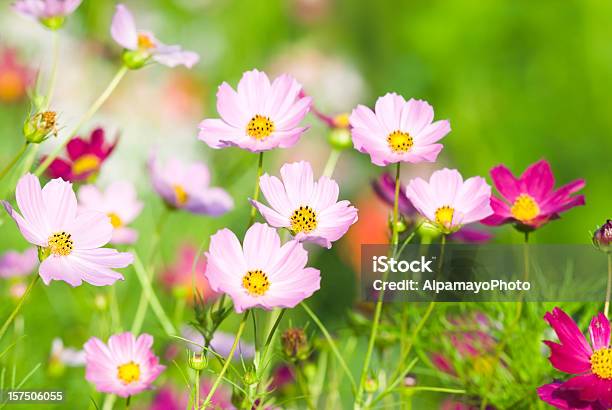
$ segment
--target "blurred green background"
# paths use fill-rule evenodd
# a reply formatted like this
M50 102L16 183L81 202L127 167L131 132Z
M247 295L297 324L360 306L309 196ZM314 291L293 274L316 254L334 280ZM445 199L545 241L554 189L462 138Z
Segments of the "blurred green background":
M180 44L201 54L202 62L190 71L156 66L130 73L111 99L84 131L100 124L123 135L116 154L100 175L102 185L121 175L137 183L147 205L135 226L141 230L140 253L148 249L147 239L163 206L150 189L143 163L151 150L208 162L215 185L225 186L235 199L236 209L218 220L183 214L171 215L162 239L162 264L173 262L178 244L189 242L198 246L222 226L241 232L248 218L246 198L252 194L256 162L255 155L234 149L215 151L196 140L198 120L215 116L215 88L224 80L235 86L243 71L256 67L273 73L288 72L300 79L320 110L332 114L350 111L358 102L372 106L377 97L392 91L431 102L439 119L449 118L453 131L442 141L445 146L438 164L404 167L405 181L413 174L429 175L437 166L457 167L464 176L486 175L491 167L503 162L518 175L530 164L544 157L550 162L559 186L577 178L586 178L586 206L573 209L531 236L539 243L589 243L591 230L611 216L612 160L612 99L612 2L600 0L483 1L461 0L428 1L270 0L126 0L140 27L152 29L163 42ZM118 64L119 49L108 33L115 2L86 0L63 32L56 105L66 128L82 113L111 77ZM46 363L52 338L60 333L68 345L80 346L92 333L107 338L92 300L108 292L86 285L74 290L58 282L36 289L24 311L26 339L20 345L20 377L38 363ZM340 329L345 310L353 304L355 285L351 253L360 237L345 238L329 252L314 251L310 264L322 269L323 283L312 304L332 329ZM0 3L0 47L16 48L22 63L47 75L50 58L49 33L12 12L6 0ZM342 155L335 174L341 185L341 196L370 209L370 205L386 213L384 206L373 199L369 183L383 171L358 152L350 150ZM293 149L266 155L265 170L277 175L279 165L288 160L309 159L320 173L329 150L325 128L310 116L311 129ZM26 100L0 104L0 165L11 159L22 143L20 130L29 105ZM128 268L125 281L115 286L126 328L138 302L139 286ZM86 403L91 392L82 379L82 369L59 375L58 383L75 392L74 403ZM0 251L27 246L11 222L0 227ZM494 242L519 242L522 238L508 226L496 229ZM156 336L162 333L154 318L148 318L144 329ZM34 374L33 384L47 385L48 369ZM0 311L4 317L13 302L3 295ZM174 298L160 290L164 302L172 310ZM372 219L360 214L367 234Z

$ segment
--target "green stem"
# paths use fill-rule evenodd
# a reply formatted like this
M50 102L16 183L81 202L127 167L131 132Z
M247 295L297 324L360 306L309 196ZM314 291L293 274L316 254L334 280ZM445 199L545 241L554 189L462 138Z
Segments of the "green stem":
M39 166L34 173L38 176L42 175L43 173L53 161L61 152L69 142L73 136L77 134L82 126L93 117L93 116L107 100L129 69L123 65L117 72L107 87L78 121L76 126L72 130L66 137Z
M333 339L323 324L319 319L315 313L307 306L305 302L301 302L300 305L306 312L321 331L329 344L331 349L350 381L353 391L356 392L356 383L354 378L351 372L342 356L339 351Z
M57 75L57 71L59 56L59 35L56 29L52 33L52 40L53 56L51 72L50 73L48 90L45 98L45 102L44 107L42 111L47 110L51 103L55 90L56 81Z
M252 200L257 201L259 196L260 186L259 182L261 176L263 172L263 156L264 154L263 151L259 153L257 173L253 197ZM248 227L249 227L254 223L257 213L257 209L252 205L250 216Z
M382 289L378 294L373 321L364 363L361 374L359 386L355 400L355 408L360 408L363 403L363 394L374 348L379 327L384 297L384 292ZM399 202L400 178L400 161L396 164L395 187L392 226L392 234L391 243L393 256L396 253L399 240L399 235L397 227ZM382 278L383 282L388 278L388 271L385 271Z
M142 293L146 298L159 322L169 337L177 333L175 329L163 308L153 289L147 271L133 248L131 251L134 256L134 264L133 262L134 269L142 287ZM141 329L141 320L138 324L135 318L135 320L131 330L133 334L138 334Z
M28 286L25 292L20 299L10 315L4 323L0 329L0 341L11 324L21 309L25 301L33 288L40 278L41 275L35 274L32 280Z
M204 402L202 407L206 409L212 398L229 366L239 342L246 325L250 310L247 310L244 314L241 321L237 332L232 346L222 368L208 394Z
M194 408L199 410L200 400L200 381L201 371L199 370L195 370L195 378L194 382L195 394L195 404Z
M605 302L604 313L607 318L609 318L609 310L611 294L612 286L612 253L608 253L608 277L607 286L606 297Z
M128 396L126 399L125 409L128 410L129 410L130 406L131 398L131 396Z
M25 143L18 152L13 158L0 172L0 180L4 178L8 172L12 169L26 151L28 145L29 144Z
M323 171L323 176L330 177L332 176L336 166L339 158L341 154L341 150L334 148L332 148L329 156Z
M260 357L260 362L257 368L258 380L263 381L267 380L271 366L268 366L269 358L270 348L274 343L276 332L287 309L284 309L272 311L269 317L269 323L267 327L268 331L268 334L264 343L262 355ZM257 387L258 392L261 392L261 389L266 387L263 383L259 383Z
M300 364L296 364L298 365L294 366L296 374L297 380L298 385L306 403L307 408L310 410L317 410L313 403L310 394L306 381L307 381L303 370Z

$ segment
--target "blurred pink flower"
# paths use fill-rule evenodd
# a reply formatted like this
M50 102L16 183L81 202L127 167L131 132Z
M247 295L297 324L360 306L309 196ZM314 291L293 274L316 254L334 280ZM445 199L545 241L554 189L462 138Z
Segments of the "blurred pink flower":
M126 49L137 53L143 64L150 59L169 67L174 67L179 65L183 65L190 68L196 64L199 60L199 56L196 52L182 50L181 46L175 45L166 45L158 41L152 33L147 31L137 30L133 16L126 6L122 4L118 4L112 20L111 29L111 34L114 40L120 45Z
M153 156L149 160L149 172L154 189L170 207L177 209L183 209L195 214L202 214L214 216L220 216L233 208L233 201L227 192L220 188L213 188L209 187L210 177L208 168L202 163L196 162L188 164L181 160L174 158L170 160L164 165L159 164L157 157Z
M65 347L63 342L61 338L55 338L52 342L51 354L50 360L52 363L56 362L66 366L75 367L81 367L86 363L84 350L79 350L69 347Z
M308 127L297 127L311 108L311 97L300 97L302 86L292 77L286 74L279 76L271 84L268 75L255 69L244 73L235 92L227 82L222 83L217 92L217 110L222 119L206 119L200 123L199 138L215 149L234 146L254 152L260 152L279 147L286 148L293 146Z
M39 263L37 248L29 248L22 253L15 251L8 251L1 255L0 256L0 278L8 278L28 275L34 271Z
M134 220L140 213L143 207L143 203L138 200L134 186L130 182L124 181L115 181L103 192L93 185L86 185L80 188L78 194L81 208L102 212L108 216L113 227L113 234L110 242L116 244L130 244L135 242L138 237L138 232L126 226Z
M206 275L213 290L226 293L232 298L236 312L240 313L252 307L261 307L268 310L278 307L291 308L310 296L320 288L320 271L306 266L308 255L302 244L296 241L291 241L281 246L280 238L276 230L265 224L256 223L247 230L242 247L234 232L227 229L220 230L211 237L209 250L206 254L208 262Z
M223 357L228 357L235 339L235 335L217 330L213 335L212 339L210 342L210 348ZM194 352L198 353L202 351L202 347L204 344L204 338L201 333L191 326L184 326L181 330L182 337L194 343L187 344L187 347ZM237 360L244 359L250 359L254 357L255 353L255 346L240 339L238 346L234 352L233 359Z
M300 162L284 164L280 170L282 181L277 177L264 174L260 179L259 183L264 196L272 208L251 199L251 203L261 212L269 225L279 228L286 228L292 232L296 240L313 242L330 249L332 243L342 237L357 220L357 209L350 205L350 202L345 200L338 202L339 188L335 181L325 176L321 176L318 181L314 183L312 166L307 161Z
M84 345L86 356L86 380L94 384L98 392L114 394L123 397L132 396L150 388L153 382L165 368L151 350L153 343L153 337L147 334L142 334L137 338L130 332L111 335L106 345L96 337L90 338Z
M185 299L189 302L193 302L193 282L201 297L206 301L211 301L217 297L217 293L213 292L204 274L206 267L206 260L203 255L199 258L194 270L193 263L197 254L197 249L191 245L182 245L178 252L178 258L175 263L167 268L161 275L161 282L165 288L171 291L179 288L184 291Z
M433 122L434 114L433 108L425 101L411 99L407 101L400 95L393 93L389 93L377 100L374 111L365 106L361 105L354 109L349 119L352 132L354 147L361 152L369 154L374 165L384 166L392 163L403 162L417 163L423 161L434 162L443 146L435 143L450 132L450 123L446 120Z
M110 285L124 276L111 269L125 267L132 263L133 255L102 247L110 241L112 234L112 226L107 216L101 212L77 210L77 199L72 189L72 184L57 178L48 182L42 190L37 176L26 174L19 180L16 190L16 200L22 215L15 211L8 202L3 201L4 208L15 221L25 239L38 247L44 258L39 269L40 276L47 285L53 280L62 280L73 286L78 286L84 281L96 286Z
M584 401L579 398L579 391L571 389L565 389L562 382L557 381L537 388L537 393L541 400L558 409L565 410L606 410L608 407L605 407L597 401Z
M559 343L548 341L543 342L550 348L551 354L549 358L552 365L558 370L575 376L564 382L554 390L559 390L559 394L568 390L573 391L578 399L606 408L612 408L612 349L610 345L610 323L602 312L593 317L589 327L591 346L576 324L561 308L555 308L544 316L559 338ZM545 388L541 393L550 393L550 390Z
M53 19L61 19L73 13L78 7L81 4L82 0L18 0L13 3L13 9L26 17L37 19L52 28L58 28L53 23L49 23L46 21Z
M16 50L11 48L3 48L0 52L0 102L11 103L20 100L25 97L28 89L33 83L36 75L35 71L31 69L27 66L22 64L18 61Z
M502 198L491 197L491 205L495 213L482 222L488 225L499 225L507 223L515 223L523 229L530 230L538 228L552 219L559 219L559 214L576 206L585 205L584 195L571 196L572 194L582 189L585 185L585 180L579 179L571 182L554 191L555 180L549 163L544 159L529 166L518 179L514 177L509 169L503 165L498 165L491 170L491 176L496 187Z
M108 158L115 148L118 141L118 137L112 144L107 144L105 137L105 132L103 128L96 128L90 135L89 140L80 137L76 137L69 141L66 147L66 151L68 155L67 159L55 158L48 168L46 173L49 178L61 178L67 181L75 182L84 181L96 176L100 170L102 165Z
M456 170L445 169L433 172L428 183L420 178L412 179L406 188L406 195L417 210L422 215L445 234L452 233L460 229L462 225L478 221L492 214L492 210L490 204L491 188L482 177L473 177L464 181L460 173Z
M183 389L179 390L167 385L157 392L148 410L184 410L188 408L190 402L189 393ZM212 409L219 410L228 410L235 409L231 402L231 392L226 389L222 386L219 386L211 398ZM200 407L203 403L205 398L210 391L213 383L209 379L205 378L200 381L200 394L201 400ZM194 405L193 409L197 408Z

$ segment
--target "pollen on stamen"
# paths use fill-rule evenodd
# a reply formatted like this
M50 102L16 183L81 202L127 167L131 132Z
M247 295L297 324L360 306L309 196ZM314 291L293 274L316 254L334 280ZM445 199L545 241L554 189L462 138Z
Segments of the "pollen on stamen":
M591 356L590 360L592 373L603 379L612 380L612 349L608 348L604 348L595 351Z
M275 128L274 122L268 117L257 114L248 122L246 133L251 137L257 140L263 140L269 136L274 132Z
M387 142L391 150L396 153L405 153L409 151L414 144L413 138L406 132L396 130L388 135Z
M317 225L317 221L316 212L309 206L301 206L293 212L290 218L292 232L295 234L302 232L307 234L311 232L316 229Z
M527 222L532 220L539 215L540 209L537 203L533 197L527 194L523 193L518 196L515 200L511 208L511 213L514 217L520 221Z
M56 233L50 236L48 240L48 248L51 254L58 256L66 256L70 255L72 251L74 246L74 242L71 238L71 234L61 231L63 232Z
M454 209L449 206L442 206L435 211L435 222L440 225L444 227L449 227L452 223L453 218L454 214Z
M252 296L262 296L269 290L270 284L267 274L261 270L256 270L248 271L244 276L242 280L242 284L244 289Z

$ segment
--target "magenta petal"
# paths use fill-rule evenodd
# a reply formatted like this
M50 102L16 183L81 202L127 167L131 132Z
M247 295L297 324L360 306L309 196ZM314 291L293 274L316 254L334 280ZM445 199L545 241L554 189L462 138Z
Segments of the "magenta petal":
M544 160L542 160L529 166L522 175L519 181L521 191L529 193L539 204L552 190L555 182L551 168L548 162Z
M574 374L578 374L591 370L590 361L585 359L583 357L570 347L550 341L543 341L549 348L551 352L549 359L553 367L563 372Z
M541 400L561 410L606 410L599 402L588 402L580 399L578 392L574 390L565 389L562 387L563 383L561 382L555 382L541 386L536 390Z
M76 137L69 142L66 147L67 152L70 159L74 161L75 160L88 153L90 149L89 144L84 140L78 137Z
M600 401L608 409L612 404L612 380L602 379L595 375L591 374L587 374L585 375L575 376L562 384L562 388L576 391L579 395L580 399L591 402Z
M67 181L71 181L73 177L72 172L71 166L67 162L60 158L56 158L49 166L46 173L51 179L61 178Z
M589 327L589 331L593 348L593 349L598 350L604 348L608 348L610 344L610 325L608 320L603 313L598 313L592 320Z
M548 312L544 317L549 323L556 333L561 343L564 347L573 351L573 355L579 360L584 363L588 363L590 369L590 357L592 353L592 350L583 334L573 320L563 311L559 307L555 307L552 312Z
M501 195L505 198L510 202L513 202L520 193L519 183L516 179L512 174L508 168L503 165L499 165L491 169L490 173L495 186Z

